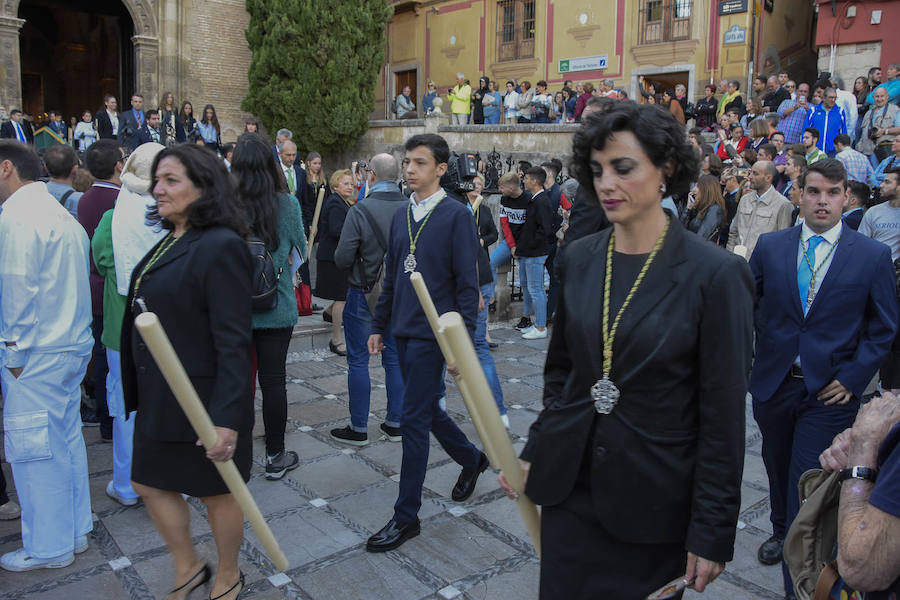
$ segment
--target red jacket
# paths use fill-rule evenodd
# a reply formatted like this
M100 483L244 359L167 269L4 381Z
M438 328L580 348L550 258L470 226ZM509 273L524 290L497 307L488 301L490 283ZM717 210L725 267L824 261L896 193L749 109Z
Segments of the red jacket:
M728 154L725 149L726 144L721 142L718 144L717 155L724 161L730 160L730 156ZM744 135L739 141L735 148L736 153L739 154L746 148L749 142L749 138Z

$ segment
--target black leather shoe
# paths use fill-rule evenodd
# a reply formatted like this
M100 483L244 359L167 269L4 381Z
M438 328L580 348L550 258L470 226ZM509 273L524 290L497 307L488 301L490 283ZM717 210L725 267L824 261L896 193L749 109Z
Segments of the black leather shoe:
M765 565L774 565L779 563L782 559L783 539L773 535L762 544L758 551L758 558L759 562Z
M478 478L489 466L489 461L485 454L481 451L478 467L475 469L463 469L451 493L451 498L457 502L461 502L469 498L474 491Z
M367 552L386 552L397 548L408 540L420 534L420 522L418 519L413 522L404 524L398 523L392 519L379 531L368 539L366 546Z

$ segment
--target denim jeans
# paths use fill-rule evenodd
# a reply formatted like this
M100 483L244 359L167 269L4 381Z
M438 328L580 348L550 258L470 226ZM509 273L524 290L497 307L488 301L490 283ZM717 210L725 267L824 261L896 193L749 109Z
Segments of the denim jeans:
M534 327L542 328L546 326L547 308L547 301L544 286L544 265L547 255L536 257L519 257L519 274L521 286L523 292L524 304L523 315L529 315L534 314Z
M484 309L478 312L474 337L475 350L485 374L501 415L506 414L506 410L503 403L503 394L495 363L486 339L488 312L488 306L493 298L493 282L479 286L484 300Z
M371 331L372 317L363 291L350 287L348 291L343 316L343 323L347 352L349 404L352 431L367 432L371 387L369 372L369 355L367 344ZM381 355L386 378L387 412L385 424L391 427L399 427L402 415L404 387L404 382L399 363L396 344L389 327L383 337L384 348Z
M510 249L506 242L502 237L501 240L490 254L490 262L494 284L497 282L497 268L501 265L505 264L511 261L512 255Z

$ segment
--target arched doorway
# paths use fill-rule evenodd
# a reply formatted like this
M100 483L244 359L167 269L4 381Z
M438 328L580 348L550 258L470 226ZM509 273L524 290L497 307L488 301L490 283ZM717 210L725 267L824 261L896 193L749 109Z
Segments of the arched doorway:
M66 120L88 109L95 111L101 104L104 93L114 94L125 107L135 83L134 47L131 40L135 32L132 17L121 0L23 0L19 7L19 17L25 21L20 33L22 109L36 117L53 109L62 111Z

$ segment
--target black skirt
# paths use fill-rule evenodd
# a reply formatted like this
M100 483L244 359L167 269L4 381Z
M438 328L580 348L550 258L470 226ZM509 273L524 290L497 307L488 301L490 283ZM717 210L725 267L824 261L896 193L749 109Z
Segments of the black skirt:
M206 456L206 449L191 442L174 442L154 440L142 435L140 427L135 427L133 441L132 480L137 483L158 489L177 492L200 498L225 494L230 492L213 463ZM233 460L245 482L249 480L252 463L252 446L251 431L239 433Z
M323 260L317 260L316 286L315 295L320 298L335 301L345 301L348 289L347 274L339 269L333 261Z
M683 543L667 544L639 544L623 541L611 535L597 519L589 484L580 476L570 496L559 505L542 507L541 518L542 555L540 569L540 600L595 600L601 598L624 600L642 600L659 588L685 573L687 555ZM608 493L616 493L612 486Z

